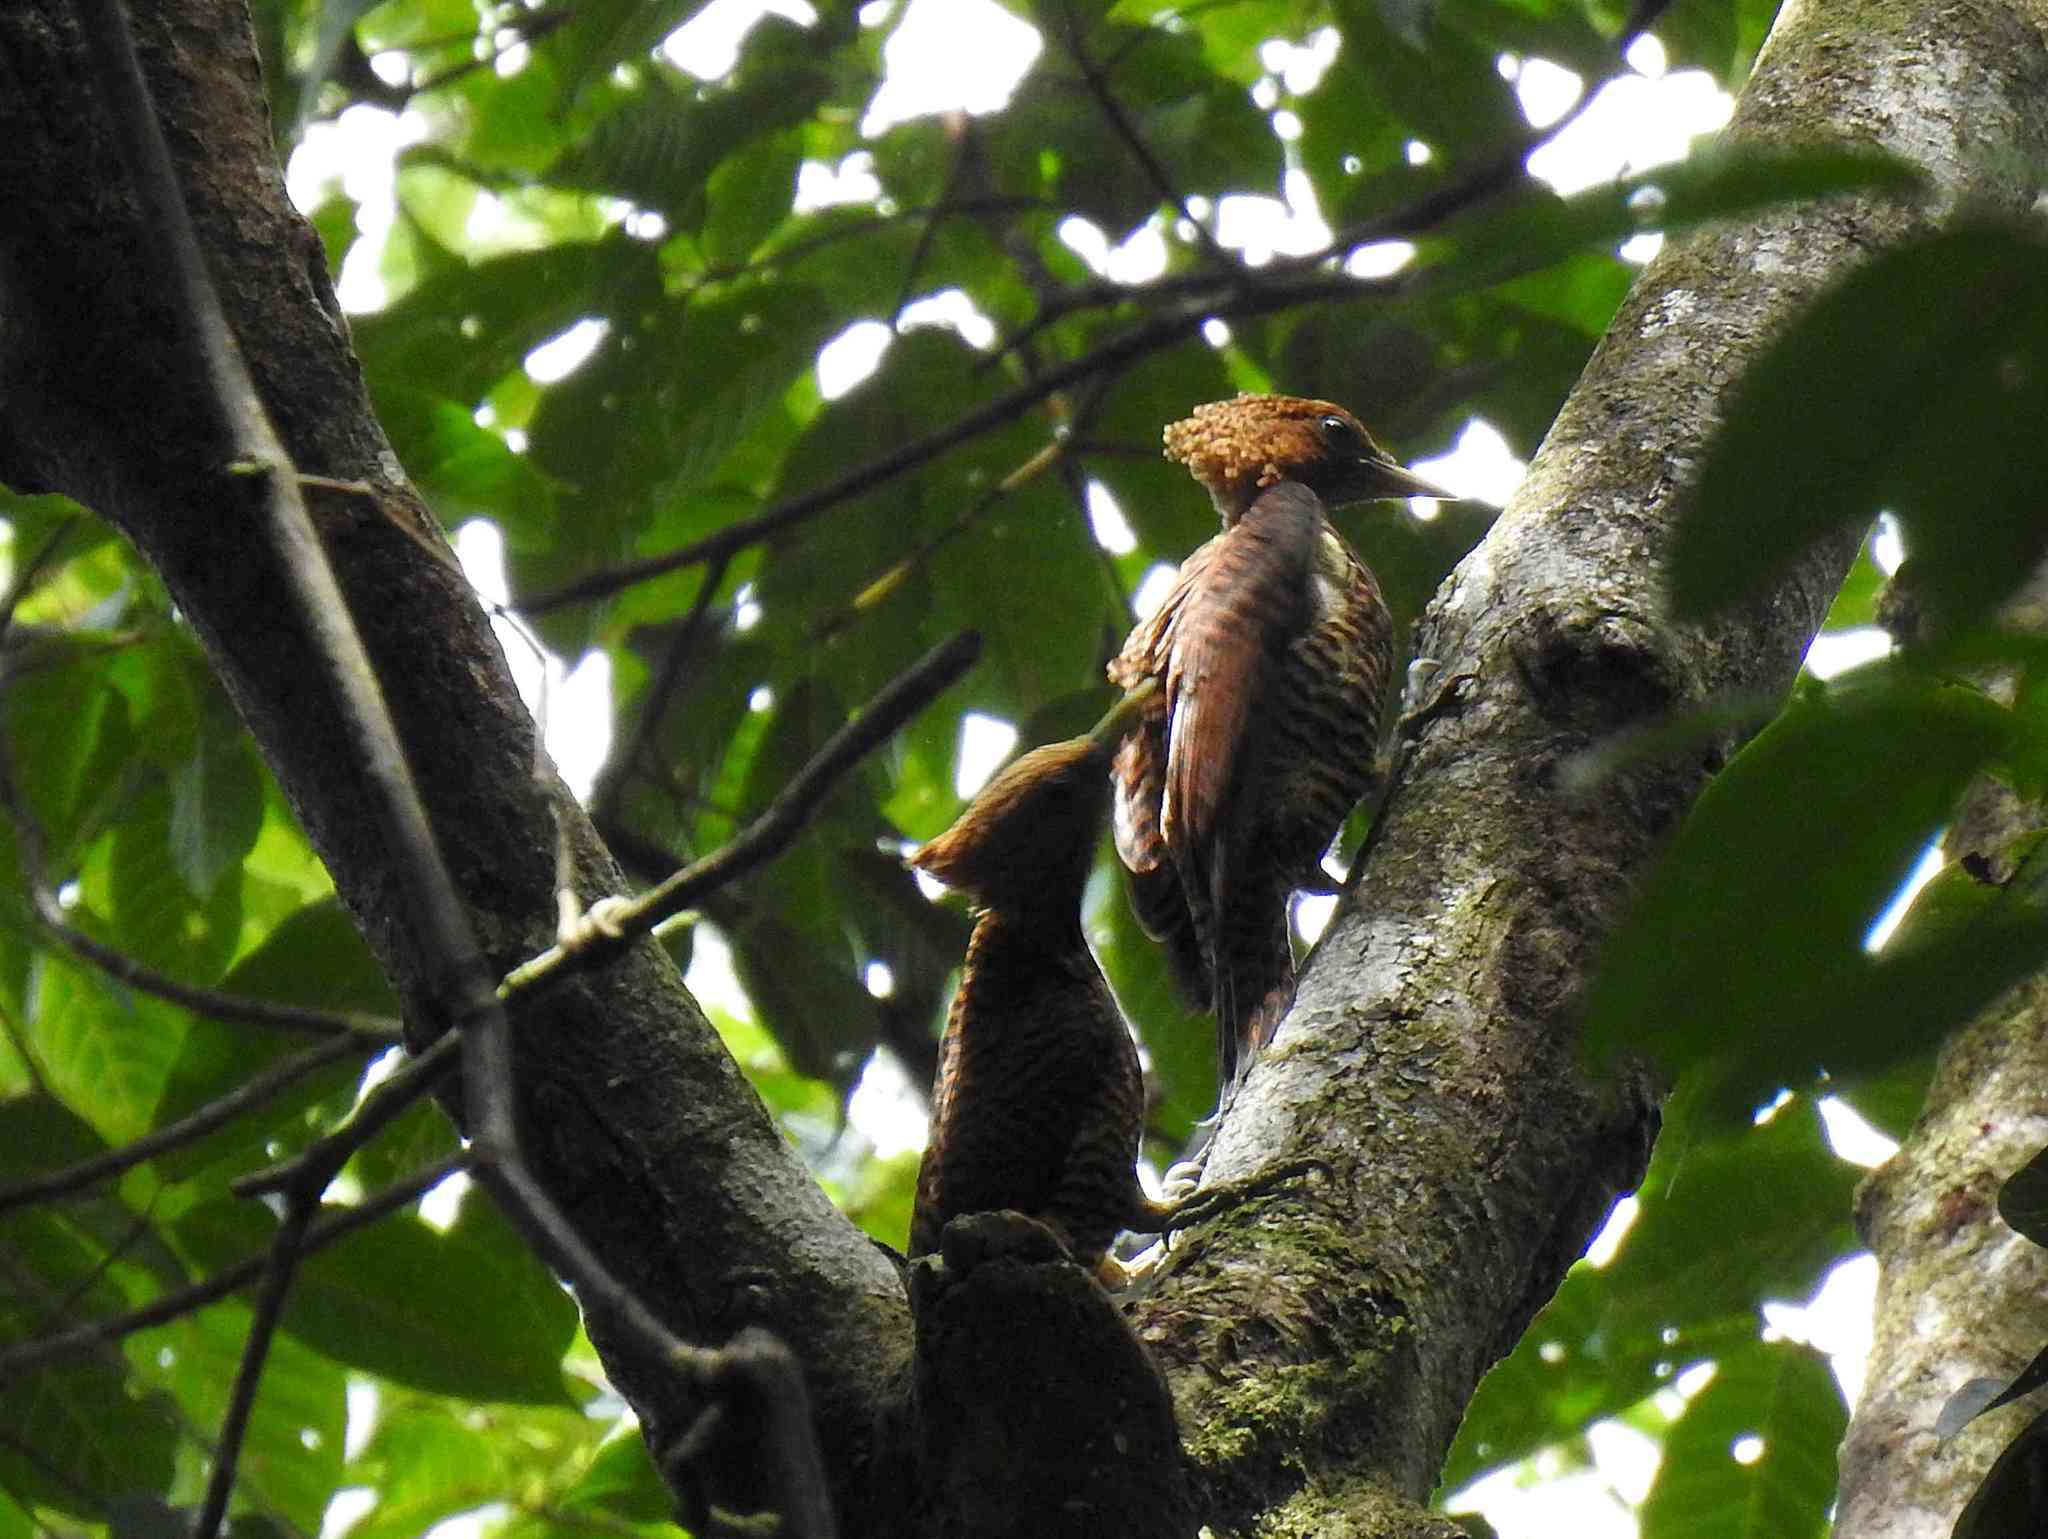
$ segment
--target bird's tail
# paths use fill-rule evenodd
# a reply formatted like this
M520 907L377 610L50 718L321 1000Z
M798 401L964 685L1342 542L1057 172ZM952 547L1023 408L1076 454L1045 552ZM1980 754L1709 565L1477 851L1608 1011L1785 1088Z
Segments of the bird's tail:
M1221 1099L1226 1105L1259 1052L1271 1042L1279 1024L1294 1003L1296 971L1288 935L1287 907L1284 894L1239 912L1238 923L1221 926L1211 949L1218 1034Z
M1169 861L1163 861L1147 870L1131 872L1129 887L1132 910L1146 934L1159 943L1165 951L1172 976L1189 1005L1200 1012L1214 1008L1214 989L1209 952L1199 935L1176 867Z

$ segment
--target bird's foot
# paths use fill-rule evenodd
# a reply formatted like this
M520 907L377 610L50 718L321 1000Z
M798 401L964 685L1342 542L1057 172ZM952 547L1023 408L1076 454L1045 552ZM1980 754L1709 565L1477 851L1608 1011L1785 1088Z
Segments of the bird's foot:
M1409 663L1406 670L1401 706L1403 717L1413 714L1421 704L1442 668L1441 660L1419 655Z
M1402 712L1396 726L1396 738L1404 742L1414 738L1428 721L1455 707L1462 698L1466 686L1478 677L1470 672L1461 672L1439 679L1444 666L1434 658L1417 658L1410 664L1402 702Z
M1168 1167L1161 1181L1162 1195L1167 1206L1174 1207L1191 1197L1199 1187L1204 1169L1204 1159L1198 1158L1179 1161Z
M1163 1238L1124 1259L1107 1254L1096 1269L1095 1278L1107 1291L1114 1292L1146 1287L1167 1257L1169 1246Z
M1209 1220L1225 1210L1267 1193L1277 1186L1313 1173L1328 1178L1334 1176L1334 1168L1326 1159L1305 1157L1271 1165L1247 1177L1202 1189L1159 1211L1161 1246L1167 1244L1178 1230Z
M630 908L631 900L621 895L611 895L600 899L587 910L583 909L576 893L565 886L557 892L558 913L557 944L563 952L573 954L587 949L603 940L617 941L625 938L623 919Z

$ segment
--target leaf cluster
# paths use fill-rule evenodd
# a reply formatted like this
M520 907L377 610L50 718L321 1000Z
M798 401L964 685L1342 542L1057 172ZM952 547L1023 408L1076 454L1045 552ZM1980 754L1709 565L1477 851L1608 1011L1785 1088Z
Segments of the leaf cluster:
M1432 6L1312 0L1016 6L1044 43L1005 109L864 127L902 11L821 4L811 24L761 17L716 78L697 78L656 47L701 8L674 0L490 6L443 0L268 0L255 6L283 148L355 113L403 110L414 127L387 210L357 206L338 183L312 213L335 272L383 290L351 324L377 411L405 467L450 530L486 518L504 535L512 590L559 654L608 664L615 745L590 800L612 843L647 880L728 840L884 680L963 625L986 638L983 666L832 795L794 852L706 902L740 991L718 1024L764 1099L871 1233L901 1241L913 1161L874 1158L841 1114L879 1046L925 1077L965 921L918 889L897 856L953 819L969 718L1009 723L1026 745L1079 731L1105 703L1101 671L1148 579L1213 531L1205 499L1157 453L1159 427L1199 401L1267 386L1343 400L1409 461L1442 451L1477 416L1529 456L1631 279L1616 242L1797 198L1909 187L1900 167L1842 153L1695 160L1562 200L1525 175L1530 135L1498 57L1543 57L1612 79L1627 16L1604 0L1447 0ZM0 726L41 853L0 825L0 1185L74 1164L170 1127L304 1045L119 982L48 941L24 897L40 863L77 930L171 977L227 995L388 1012L394 1004L190 636L134 554L93 525L70 533L5 633ZM637 1437L606 1436L607 1400L567 1300L488 1208L474 1200L380 1223L311 1258L274 1347L237 1488L238 1524L312 1534L343 1487L376 1493L350 1535L399 1534L499 1501L501 1532L610 1531L660 1524L669 1510ZM1844 1170L1791 1111L1755 1132L1702 1110L1682 1165L1653 1172L1636 1233L1611 1268L1581 1270L1473 1410L1452 1479L1576 1438L1700 1362L1721 1368L1665 1435L1668 1477L1644 1524L1703 1501L1692 1481L1729 1425L1761 1426L1772 1453L1739 1474L1809 1527L1828 1498L1809 1455L1839 1407L1808 1355L1757 1340L1755 1302L1804 1285L1847 1246ZM274 1220L229 1182L303 1149L356 1103L368 1052L328 1063L252 1111L65 1201L0 1212L0 1348L158 1302L266 1245ZM0 1535L140 1528L195 1497L249 1311L230 1299L0 1386ZM1850 875L1880 894L1979 766L2034 774L2011 708L1902 665L1861 690L1801 704L1755 751L1797 761L1855 817ZM1184 1014L1103 860L1086 916L1091 940L1149 1053L1160 1150L1178 1145L1215 1097L1208 1025ZM1492 515L1463 505L1428 523L1385 509L1343 517L1406 627ZM1656 24L1672 61L1736 82L1770 15L1756 0L1687 0ZM1226 198L1294 199L1304 179L1333 234L1320 252L1258 265L1221 243ZM384 1190L453 1149L438 1116L418 1108L355 1157L330 1205ZM1758 1247L1738 1194L1792 1171L1807 1194ZM20 497L4 504L17 571L74 510ZM880 344L872 373L828 398L820 353L851 336ZM1740 978L1788 1003L1816 953L1790 944ZM1398 237L1417 251L1391 279L1347 276L1351 247ZM1791 1077L1747 1038L1728 1098ZM1941 740L1942 750L1862 762L1886 728ZM1152 277L1118 282L1083 252L1155 253ZM1739 762L1722 800L1745 806L1780 794ZM1262 47L1276 41L1335 63L1288 75ZM534 359L565 336L593 343L565 374ZM1130 537L1098 534L1090 489L1114 501ZM1844 591L1842 623L1868 618L1869 567ZM1812 933L1849 944L1839 915Z

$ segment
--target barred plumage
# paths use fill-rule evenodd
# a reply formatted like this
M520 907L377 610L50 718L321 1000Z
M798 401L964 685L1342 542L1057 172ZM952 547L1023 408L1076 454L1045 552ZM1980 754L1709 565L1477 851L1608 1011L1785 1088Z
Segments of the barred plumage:
M1145 1199L1135 1174L1143 1111L1143 1084L1134 1042L1084 941L1079 916L1082 891L1108 808L1107 757L1130 717L1115 713L1094 735L1034 750L996 776L949 830L923 847L912 862L967 894L979 911L950 1013L933 1094L931 1135L919 1172L909 1245L913 1257L936 1251L944 1224L963 1213L1017 1210L1050 1226L1084 1267L1099 1271L1118 1231L1157 1222L1163 1212Z
M1115 759L1117 847L1132 877L1133 907L1149 933L1162 941L1190 998L1217 1012L1222 1089L1226 1099L1293 1001L1295 974L1285 915L1292 891L1322 882L1317 863L1351 809L1371 786L1382 706L1393 666L1391 619L1376 581L1329 522L1324 504L1380 497L1447 495L1396 464L1342 407L1298 397L1250 396L1203 406L1165 431L1166 449L1206 486L1225 522L1225 531L1190 555L1162 608L1135 629L1108 672L1124 688L1155 678L1164 688Z

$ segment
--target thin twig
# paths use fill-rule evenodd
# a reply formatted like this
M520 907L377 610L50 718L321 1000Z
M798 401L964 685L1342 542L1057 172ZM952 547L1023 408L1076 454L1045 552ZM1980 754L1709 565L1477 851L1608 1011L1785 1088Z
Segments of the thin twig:
M894 733L961 677L980 652L980 636L968 630L937 647L886 686L859 716L842 726L777 794L766 809L733 840L617 909L612 918L618 933L597 933L571 947L557 945L509 973L500 989L507 997L608 959L661 921L783 852L803 829L833 784L851 767Z
M446 1033L371 1089L345 1121L288 1161L235 1178L230 1187L236 1195L247 1198L290 1192L316 1183L321 1190L352 1156L409 1107L433 1089L447 1071L453 1067L461 1049L455 1034Z
M359 1051L380 1046L381 1040L363 1040L337 1035L255 1075L181 1119L94 1158L5 1187L0 1187L0 1214L36 1203L69 1197L156 1156L194 1142L248 1110L273 1097L320 1068Z
M60 521L26 562L22 564L0 599L0 639L10 627L19 604L33 588L45 567L52 561L82 521L77 514Z
M1184 196L1124 108L1111 86L1107 73L1092 60L1086 49L1081 26L1071 14L1063 14L1059 25L1049 29L1056 33L1107 123L1133 156L1160 198L1169 204L1195 232L1197 241L1211 261L1225 268L1242 270L1241 265L1220 246L1211 231L1193 215Z
M93 1351L102 1344L172 1321L238 1292L264 1274L268 1257L253 1257L226 1267L200 1282L163 1295L143 1306L119 1315L101 1317L75 1328L0 1350L0 1377L23 1373ZM469 1164L469 1153L464 1150L403 1180L359 1204L336 1212L308 1227L302 1253L310 1255L403 1207Z
M614 753L605 773L599 774L590 802L593 821L614 811L622 786L639 770L657 736L661 722L677 694L689 659L699 644L711 605L731 564L728 558L708 563L690 607L664 651L657 670L644 695L628 741Z
M33 1468L45 1479L69 1492L71 1497L105 1520L108 1508L107 1498L101 1493L87 1486L35 1446L4 1427L0 1427L0 1448L14 1455Z
M1198 331L1207 311L1154 318L1085 355L1058 366L932 432L888 452L825 485L799 495L750 518L739 520L677 549L596 572L551 591L514 601L527 614L543 614L583 601L605 597L678 568L717 559L752 546L939 456L993 427L1007 423L1064 387L1102 371L1114 369Z
M269 1352L320 1199L301 1190L293 1195L271 1245L264 1267L263 1285L257 1297L222 1426L204 1499L192 1530L196 1536L219 1533L235 1483L241 1451Z
M52 1322L62 1320L68 1324L69 1306L51 1297L45 1281L5 1252L0 1250L0 1272L4 1272L8 1283L23 1300L33 1299L42 1304ZM172 1396L153 1396L149 1402L150 1406L182 1435L190 1440L209 1460L216 1456L217 1445L204 1429L198 1426ZM115 1343L101 1343L93 1353L116 1378L126 1378L133 1369ZM286 1531L294 1534L298 1531L279 1515L270 1514L277 1517Z
M31 891L42 928L64 947L126 986L215 1020L283 1029L360 1045L398 1046L403 1042L402 1026L395 1019L370 1013L326 1010L229 994L181 983L107 946L64 921L56 897L45 889Z
M391 1018L363 1012L326 1010L229 994L182 983L108 946L70 924L46 870L47 838L14 777L11 756L0 742L0 808L14 824L19 861L36 921L48 936L119 983L211 1019L301 1032L354 1044L400 1045L402 1025Z
M1060 464L1061 477L1077 513L1089 531L1089 544L1104 574L1105 581L1117 604L1123 629L1127 631L1138 623L1130 592L1126 590L1114 556L1093 536L1091 511L1088 506L1087 476L1079 464L1069 457Z
M956 538L970 529L991 507L1056 463L1064 463L1069 456L1070 438L1063 432L981 494L968 508L863 587L852 600L820 618L806 631L806 643L815 644L831 639L884 600Z
M1413 289L1420 274L1408 272L1379 280L1332 276L1320 271L1331 261L1362 245L1419 234L1480 201L1525 172L1527 157L1560 135L1588 109L1594 93L1589 90L1567 114L1542 130L1528 130L1492 159L1389 214L1348 225L1317 251L1278 259L1261 269L1206 270L1129 285L1102 280L1065 289L1018 335L999 346L991 357L1000 359L1055 321L1083 310L1133 304L1155 312L1123 335L1059 365L956 421L828 483L672 551L622 564L516 602L525 613L539 614L605 596L681 567L729 556L931 460L1078 381L1103 374L1183 340L1209 318L1246 318L1319 301L1397 296ZM1622 53L1647 22L1634 18L1617 43ZM1653 18L1666 0L1642 0L1641 18Z

